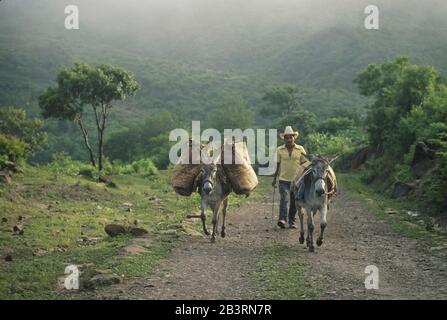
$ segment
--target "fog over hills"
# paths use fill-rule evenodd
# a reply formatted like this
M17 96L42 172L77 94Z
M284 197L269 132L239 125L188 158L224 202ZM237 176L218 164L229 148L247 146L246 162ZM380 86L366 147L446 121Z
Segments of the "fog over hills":
M221 72L228 73L224 78L252 77L265 80L260 88L275 82L296 82L318 89L335 89L345 95L347 89L357 96L357 91L352 82L355 75L369 63L380 62L397 54L409 55L416 63L431 63L445 73L447 66L447 2L439 0L420 1L412 0L379 0L373 2L380 8L380 30L365 30L363 22L366 16L364 10L370 0L248 0L244 1L224 0L133 0L127 1L105 0L5 0L0 3L0 71L0 89L24 92L28 89L36 93L27 98L32 100L42 86L53 80L58 69L75 61L84 60L94 63L114 63L126 66L136 73L149 65L169 65L171 69L192 68L198 72ZM70 31L64 29L64 7L70 4L78 5L80 12L80 30ZM11 102L3 92L0 101ZM178 73L171 70L166 75Z

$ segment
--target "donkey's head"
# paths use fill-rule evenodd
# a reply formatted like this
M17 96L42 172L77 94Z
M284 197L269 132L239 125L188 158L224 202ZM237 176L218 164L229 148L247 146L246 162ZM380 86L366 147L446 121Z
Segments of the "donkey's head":
M217 165L213 163L209 164L202 164L201 171L201 188L206 195L210 194L214 189L217 183Z
M314 186L315 191L318 196L321 196L326 193L326 183L325 181L329 171L329 161L325 159L320 157L317 157L312 160L312 179L314 183L315 188Z

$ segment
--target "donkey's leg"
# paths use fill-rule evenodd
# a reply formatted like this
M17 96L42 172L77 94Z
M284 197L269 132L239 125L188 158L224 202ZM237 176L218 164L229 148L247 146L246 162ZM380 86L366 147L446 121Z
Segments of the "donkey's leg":
M215 242L216 238L217 229L219 214L220 206L220 202L218 205L217 203L213 209L213 214L212 221L213 229L211 237L211 242Z
M222 221L221 236L223 239L226 235L225 228L225 222L227 209L228 203L228 197L223 200L222 215Z
M310 236L309 229L307 231L306 244L307 248L309 245ZM309 209L307 208L303 209L305 210L307 217L307 222L309 222L309 215L312 215L310 214L312 213L309 214Z
M308 247L310 252L313 252L314 250L313 237L314 226L313 219L313 213L311 209L307 209L307 216L308 230L307 243L307 247Z
M320 215L320 234L317 240L317 246L321 246L323 242L323 237L324 231L327 225L327 207L326 203L319 209Z
M299 243L302 244L304 243L304 213L302 208L297 204L296 205L297 209L298 207L298 211L297 211L300 222L300 232Z
M206 215L207 203L204 201L202 201L201 204L201 213L200 217L202 222L203 230L206 235L208 235L210 234L206 226Z

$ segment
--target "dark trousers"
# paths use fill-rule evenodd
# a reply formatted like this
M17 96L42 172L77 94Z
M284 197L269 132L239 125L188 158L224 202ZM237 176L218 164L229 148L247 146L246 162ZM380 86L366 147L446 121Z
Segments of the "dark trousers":
M291 182L279 180L279 185L280 201L279 216L279 220L288 221L290 225L295 222L295 218L297 209L296 210L294 195L291 189Z

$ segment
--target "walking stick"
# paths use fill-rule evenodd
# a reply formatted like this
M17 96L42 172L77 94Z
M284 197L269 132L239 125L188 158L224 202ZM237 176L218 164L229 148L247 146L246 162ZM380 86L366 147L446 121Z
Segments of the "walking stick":
M275 194L276 189L274 185L273 187L272 202L272 209L271 220L273 226L274 224L274 214Z

